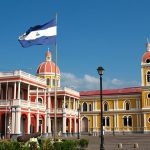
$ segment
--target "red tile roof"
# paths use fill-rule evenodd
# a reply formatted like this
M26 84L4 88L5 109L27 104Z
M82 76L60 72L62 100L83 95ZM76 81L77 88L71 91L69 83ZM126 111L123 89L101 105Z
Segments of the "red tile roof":
M137 94L141 94L141 87L130 87L128 88L114 89L104 90L102 91L103 95L126 95ZM100 93L100 91L98 90L94 90L92 91L82 91L80 92L80 96L90 96L99 95Z

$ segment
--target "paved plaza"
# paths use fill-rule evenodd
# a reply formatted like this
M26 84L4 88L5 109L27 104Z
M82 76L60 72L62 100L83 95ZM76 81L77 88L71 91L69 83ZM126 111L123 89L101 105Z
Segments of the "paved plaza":
M110 135L105 135L104 140L104 144L105 150L150 150L150 134L132 134L128 135L114 135L116 136ZM87 150L99 150L100 148L100 138L96 136L83 136L80 138L85 138L89 140L89 145ZM134 144L138 142L139 148L134 148ZM123 148L118 148L118 144L121 143Z

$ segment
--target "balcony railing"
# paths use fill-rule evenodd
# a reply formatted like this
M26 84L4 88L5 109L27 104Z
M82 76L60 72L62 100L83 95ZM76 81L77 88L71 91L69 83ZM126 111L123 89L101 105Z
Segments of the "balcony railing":
M14 76L18 76L28 79L32 81L34 81L41 84L45 85L46 84L46 80L39 77L37 77L28 73L24 72L20 70L17 70L13 72L0 72L0 77L7 77Z
M77 110L75 110L64 108L66 109L61 108L57 108L56 110L57 114L60 113L58 114L63 113L65 113L71 115L75 115L76 114L77 115L78 114ZM52 108L51 110L50 108L50 113L54 113L54 108Z
M79 92L76 91L72 89L65 87L61 87L63 88L57 88L57 92L59 92L64 91L79 97L80 96ZM54 92L55 89L47 89L49 90L53 92Z
M0 107L4 107L8 106L6 107L11 106L19 106L23 108L27 108L30 107L32 109L36 109L45 110L46 109L46 105L44 104L33 102L32 102L25 100L7 100L9 101L4 100L0 100Z

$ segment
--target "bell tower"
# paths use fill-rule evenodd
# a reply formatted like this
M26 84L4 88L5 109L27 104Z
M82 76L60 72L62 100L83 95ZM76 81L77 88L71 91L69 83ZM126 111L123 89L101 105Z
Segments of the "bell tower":
M142 95L141 108L145 110L146 109L150 109L150 44L149 41L146 45L146 47L147 49L142 58L141 65L141 81Z
M150 87L150 43L149 42L146 44L147 50L144 54L142 58L141 67L141 78L142 86L145 87L145 86Z

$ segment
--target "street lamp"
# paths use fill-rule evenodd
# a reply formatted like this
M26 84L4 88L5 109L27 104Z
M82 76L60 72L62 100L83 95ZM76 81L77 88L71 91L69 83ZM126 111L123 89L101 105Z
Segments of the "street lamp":
M78 137L76 138L80 139L80 135L79 126L79 117L80 111L80 107L76 110L78 110Z
M103 67L98 67L98 70L97 68L98 73L100 76L100 97L101 111L101 137L100 150L105 150L104 145L104 141L103 128L103 113L102 100L102 76L104 71Z

